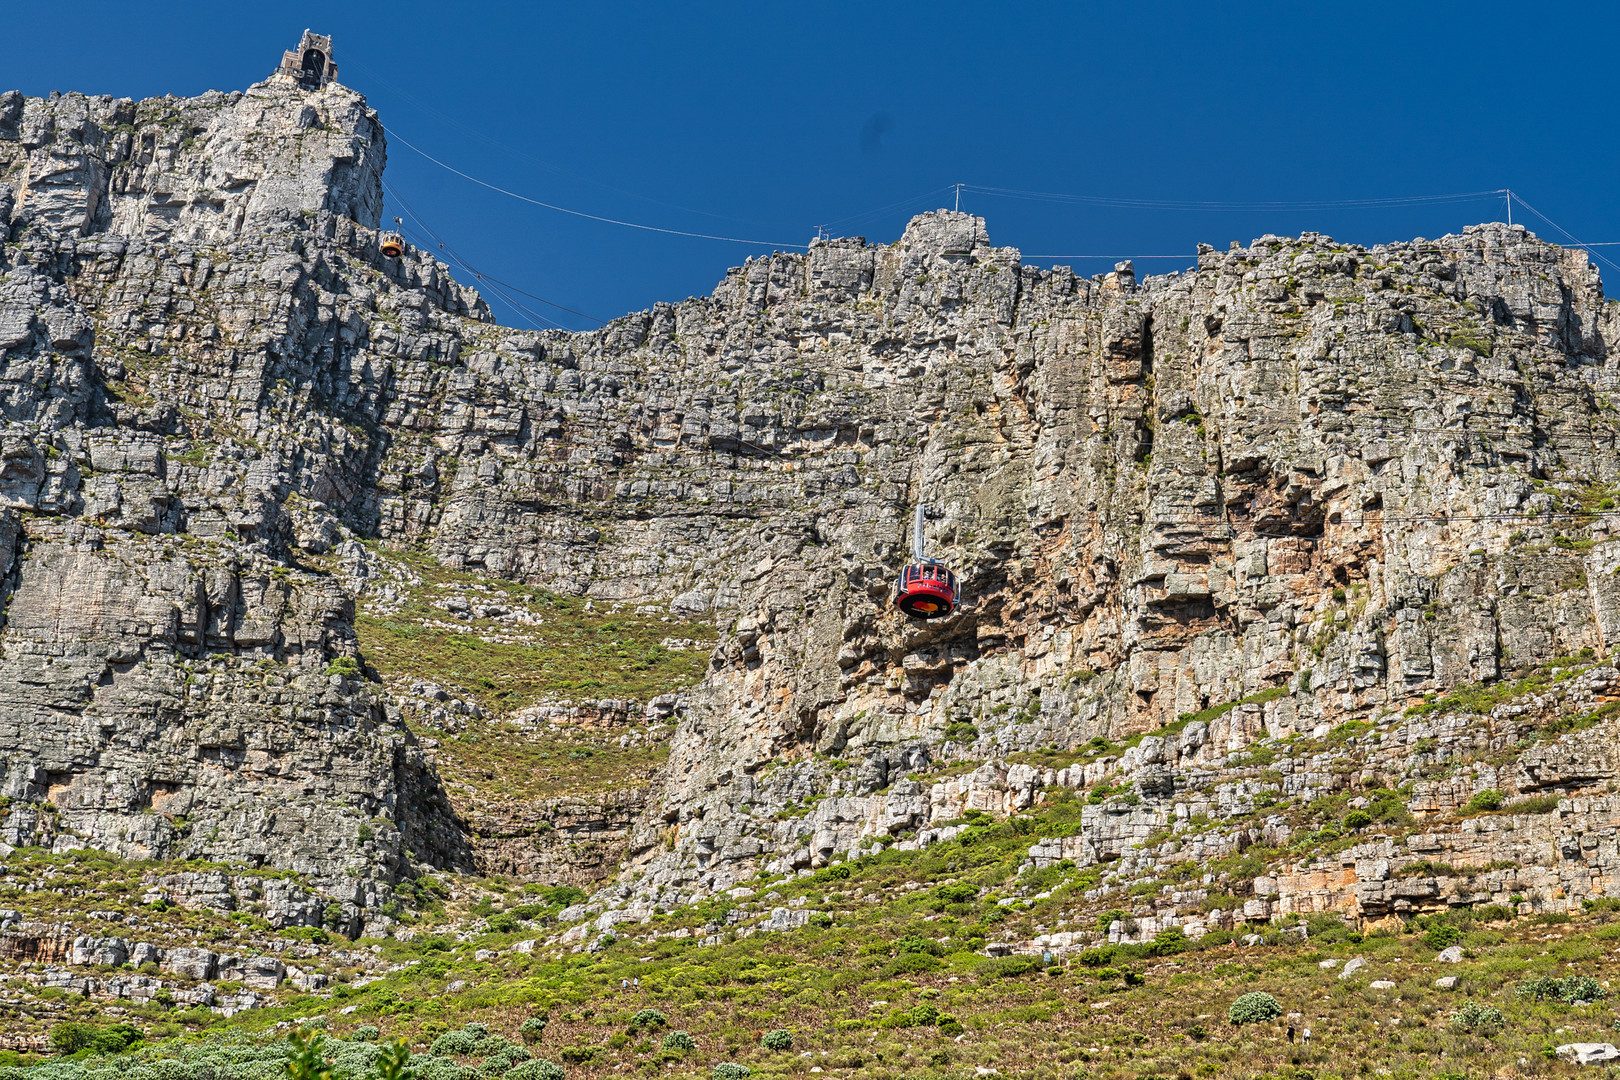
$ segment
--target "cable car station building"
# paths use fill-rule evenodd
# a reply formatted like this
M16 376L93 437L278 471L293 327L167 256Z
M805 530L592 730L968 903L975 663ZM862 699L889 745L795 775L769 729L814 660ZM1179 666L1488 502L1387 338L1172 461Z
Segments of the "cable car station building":
M330 82L337 81L338 67L332 60L332 44L330 36L318 35L306 29L297 49L284 52L282 61L276 73L294 77L304 89L320 89Z

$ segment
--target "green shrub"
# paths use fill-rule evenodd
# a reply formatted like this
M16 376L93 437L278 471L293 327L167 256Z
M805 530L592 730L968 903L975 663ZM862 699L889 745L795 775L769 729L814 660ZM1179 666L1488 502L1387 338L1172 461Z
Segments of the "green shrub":
M668 1017L659 1010L649 1008L640 1010L632 1017L628 1030L632 1035L643 1029L651 1030L668 1026Z
M119 1023L104 1027L92 1024L68 1021L56 1024L50 1031L49 1038L53 1048L65 1055L87 1050L100 1054L120 1053L141 1041L141 1032L128 1023Z
M979 738L979 731L975 725L965 722L957 722L949 725L944 733L944 739L948 741L972 743Z
M1235 1025L1264 1022L1281 1016L1283 1011L1276 998L1271 994L1264 992L1249 992L1235 999L1229 1008L1229 1021Z
M523 1042L531 1044L538 1043L542 1038L547 1026L547 1019L543 1017L530 1017L521 1024L518 1030Z
M976 971L984 979L1000 978L1014 978L1034 972L1042 968L1038 958L1025 955L1012 955L985 960L977 966Z
M944 963L938 957L926 952L903 952L883 968L884 975L889 976L926 973L942 967Z
M1474 794L1463 808L1463 813L1472 814L1493 812L1501 809L1506 800L1501 792L1495 789L1484 789Z
M481 1044L487 1037L487 1029L483 1025L471 1024L463 1029L446 1033L440 1036L430 1045L429 1053L435 1056L462 1056L478 1053Z
M762 1038L760 1045L766 1050L783 1051L791 1049L793 1044L793 1035L785 1029L776 1029L766 1033Z
M945 947L933 939L912 933L902 937L895 942L895 950L898 954L915 953L925 953L941 957L945 952Z
M464 1068L451 1058L431 1056L424 1056L414 1060L411 1067L411 1080L476 1080L477 1075L476 1071Z
M1425 931L1423 939L1425 945L1432 949L1442 950L1455 944L1462 938L1462 932L1457 926L1446 924L1437 924L1431 926Z
M663 1037L661 1045L664 1050L671 1050L682 1051L695 1049L695 1041L689 1032L682 1030L672 1030Z
M941 1014L937 1022L938 1030L943 1034L949 1036L955 1036L963 1033L964 1027L955 1017L947 1014Z
M1474 1002L1467 1002L1452 1014L1450 1021L1452 1027L1469 1031L1499 1029L1505 1024L1505 1018L1501 1011L1493 1007L1481 1005Z
M518 1065L506 1074L505 1080L565 1080L566 1074L561 1067L543 1059L536 1059Z
M362 670L358 661L352 657L344 656L339 656L330 661L325 670L325 674L349 677L359 676Z
M1372 824L1374 820L1373 816L1367 811L1362 809L1355 809L1346 814L1344 821L1345 827L1354 830L1360 830Z
M521 1046L506 1044L485 1058L479 1067L479 1073L484 1076L494 1076L503 1075L516 1065L532 1058L530 1051Z
M318 1033L307 1034L295 1028L289 1035L285 1069L288 1080L332 1080L333 1066L323 1053L325 1037Z
M520 925L520 919L512 912L500 912L490 916L487 920L488 931L496 933L508 933L516 931Z
M368 1024L355 1028L350 1037L353 1041L373 1042L380 1037L380 1030L377 1026Z
M727 1062L714 1065L712 1072L713 1080L746 1080L750 1075L751 1071L747 1065Z
M402 1038L379 1048L373 1060L372 1069L378 1080L410 1080L412 1073L410 1064L412 1056L405 1040Z
M1549 1000L1569 1004L1579 1001L1591 1002L1607 997L1607 992L1594 977L1583 975L1573 975L1560 978L1544 976L1519 983L1515 990L1517 996L1535 1001Z

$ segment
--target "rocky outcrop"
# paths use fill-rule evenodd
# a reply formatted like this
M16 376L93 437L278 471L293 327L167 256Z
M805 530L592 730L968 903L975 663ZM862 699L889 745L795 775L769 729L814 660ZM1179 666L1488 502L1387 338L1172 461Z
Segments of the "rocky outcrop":
M1017 813L1051 790L1125 781L1138 801L1098 802L1059 857L1132 860L1178 813L1247 814L1276 781L1237 771L1257 740L1320 739L1349 719L1387 729L1406 704L1582 649L1606 655L1620 608L1608 511L1620 472L1610 416L1617 314L1585 256L1498 224L1443 238L1361 248L1311 234L1198 253L1194 270L1139 281L1129 263L1094 278L1028 266L966 213L925 213L889 246L836 238L732 267L711 295L626 316L593 333L526 333L494 326L481 300L420 251L385 259L376 245L384 135L360 96L332 81L312 90L281 74L245 92L178 101L0 97L0 571L7 597L0 647L0 788L14 801L6 841L240 860L301 870L360 915L413 865L473 866L471 846L408 722L359 677L352 602L358 590L397 604L360 541L419 549L447 566L679 617L712 619L723 633L703 684L686 695L667 766L643 813L627 801L569 809L587 833L628 839L627 886L674 901L730 888L757 869L805 870L873 842L928 844L972 812ZM905 620L887 602L916 501L930 505L929 544L959 574L967 602L956 616L926 626ZM1514 790L1568 789L1611 774L1607 751L1529 754ZM489 858L514 874L561 873L508 823L484 822ZM1464 778L1425 777L1416 812L1443 812L1489 783L1482 763ZM1413 718L1399 739L1511 740L1506 728L1462 733L1454 720ZM1281 838L1274 822L1200 840L1208 857ZM1299 794L1349 783L1307 758L1279 787ZM1010 755L1051 747L1074 755L1063 770L1006 763Z
M864 458L874 492L817 499L813 534L760 555L738 578L739 617L673 749L663 808L640 832L646 879L666 887L722 888L774 846L761 818L815 792L866 800L838 811L863 836L883 836L896 779L944 751L957 758L1123 737L1274 688L1283 698L1236 708L1167 740L1141 740L1142 794L1166 794L1188 782L1176 769L1221 762L1260 736L1319 735L1341 720L1375 718L1420 696L1584 648L1605 648L1607 517L1587 515L1616 479L1612 431L1598 418L1615 377L1608 349L1616 319L1585 256L1547 246L1517 229L1487 225L1447 238L1362 250L1316 236L1264 239L1226 254L1202 248L1197 271L1138 283L1127 265L1094 281L1020 266L1015 252L989 247L978 220L941 213L920 218L892 249L832 244L786 263L806 276L764 315L801 365L847 365L883 387L894 426ZM932 542L963 578L969 605L944 624L909 624L885 607L887 576L904 552L900 511L921 496L940 509ZM824 287L829 261L870 268L841 291ZM972 738L946 750L953 725ZM914 810L903 828L935 820ZM845 835L819 857L854 846Z
M279 76L244 93L137 102L69 95L40 99L0 95L0 357L4 394L0 407L0 791L12 801L6 842L99 847L137 858L201 857L308 872L358 927L360 909L377 907L414 858L444 866L467 865L465 840L416 741L354 674L353 602L334 579L291 553L321 551L336 526L324 503L336 490L328 460L352 457L350 433L328 412L307 421L277 390L309 379L344 334L322 312L320 243L374 226L381 203L382 131L360 96L337 86L310 92ZM400 273L446 310L471 310L440 268L412 262Z

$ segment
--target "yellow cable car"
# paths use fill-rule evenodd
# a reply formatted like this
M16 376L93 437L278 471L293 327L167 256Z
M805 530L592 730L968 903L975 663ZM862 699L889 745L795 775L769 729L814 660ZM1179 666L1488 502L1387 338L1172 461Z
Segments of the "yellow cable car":
M380 248L383 255L392 258L398 258L404 253L405 247L404 240L398 232L384 232L381 237Z

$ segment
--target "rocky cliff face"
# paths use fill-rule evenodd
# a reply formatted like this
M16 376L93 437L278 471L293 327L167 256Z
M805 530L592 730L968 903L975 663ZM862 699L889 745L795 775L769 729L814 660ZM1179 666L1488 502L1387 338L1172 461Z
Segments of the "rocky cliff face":
M1359 249L1310 234L1199 254L1197 270L1138 282L1128 264L1094 279L1026 266L969 214L927 213L887 247L835 239L733 268L710 296L625 317L596 332L529 334L492 325L482 302L421 252L390 261L376 250L384 136L361 97L337 85L307 91L281 75L240 94L157 101L0 96L0 577L0 754L9 842L89 843L129 854L240 859L306 871L360 915L416 864L467 868L475 858L420 743L358 671L353 605L379 586L390 548L423 551L443 567L722 632L645 812L629 827L637 798L564 809L584 830L631 834L625 899L696 897L763 869L805 869L876 840L923 844L972 809L1014 813L1052 788L1127 781L1147 806L1137 840L1163 827L1188 791L1214 792L1258 739L1320 738L1347 720L1384 724L1421 697L1608 643L1620 629L1620 542L1610 541L1619 317L1585 256L1497 224L1434 240ZM916 501L931 505L930 545L962 578L967 605L941 624L909 623L887 601ZM513 849L501 825L485 823L484 866L555 875L558 856ZM1117 752L1084 754L1244 697L1254 700ZM1041 749L1069 755L1063 770L1004 764L1006 756ZM1339 772L1300 790L1335 790Z

